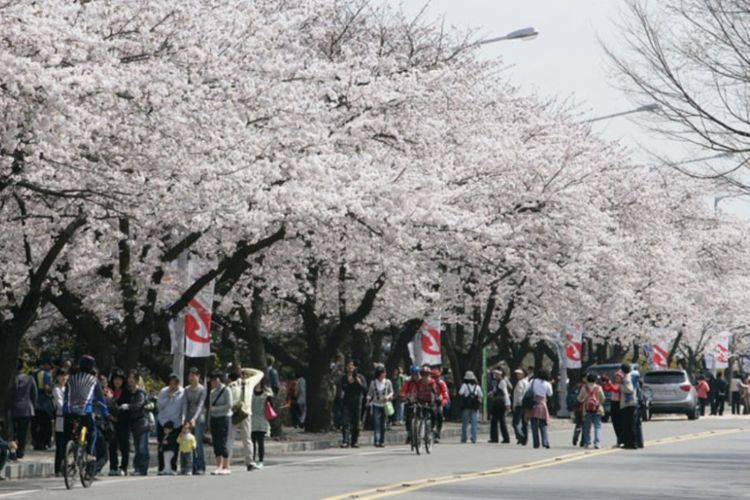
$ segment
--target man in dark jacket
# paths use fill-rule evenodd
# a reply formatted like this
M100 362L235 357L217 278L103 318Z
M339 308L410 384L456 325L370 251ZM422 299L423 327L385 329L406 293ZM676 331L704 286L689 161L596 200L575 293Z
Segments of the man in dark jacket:
M711 415L716 415L723 416L724 408L728 392L728 384L723 375L725 375L720 370L715 377L713 377L710 385L711 389Z
M341 447L346 447L359 448L358 441L363 398L367 391L367 386L364 377L358 373L356 363L350 360L346 367L346 374L343 376L339 385L339 396L342 401L343 416L342 439Z
M17 460L24 457L27 439L31 422L34 416L34 410L37 399L37 387L33 377L24 372L24 364L23 360L18 360L17 369L18 371L9 395L9 403L8 407L10 416L9 421L11 425L10 434L11 440L16 442L17 446L16 455Z

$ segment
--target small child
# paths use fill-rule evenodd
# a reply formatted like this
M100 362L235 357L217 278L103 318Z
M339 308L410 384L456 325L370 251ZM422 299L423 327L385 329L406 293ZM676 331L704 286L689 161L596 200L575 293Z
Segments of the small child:
M191 432L191 427L189 421L184 423L177 441L179 445L180 461L180 475L192 475L192 469L193 455L196 448L196 438Z
M163 470L159 472L159 475L176 475L176 471L172 469L172 459L177 450L177 441L174 435L174 426L172 422L167 422L163 428L164 436L159 445L163 454L164 460L164 466Z

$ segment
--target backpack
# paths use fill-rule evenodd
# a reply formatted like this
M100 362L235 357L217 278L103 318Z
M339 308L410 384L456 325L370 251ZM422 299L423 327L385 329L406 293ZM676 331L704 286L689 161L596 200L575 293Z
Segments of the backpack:
M474 385L473 389L470 389L469 395L464 397L462 401L462 409L471 410L479 410L480 406L480 400L479 395L477 389L478 386Z
M533 390L533 385L536 379L532 379L522 399L522 408L530 410L534 408L535 402L535 398Z
M586 389L587 393L583 404L585 413L595 413L599 411L600 405L597 396L599 389L596 385L594 389L589 391L587 387Z

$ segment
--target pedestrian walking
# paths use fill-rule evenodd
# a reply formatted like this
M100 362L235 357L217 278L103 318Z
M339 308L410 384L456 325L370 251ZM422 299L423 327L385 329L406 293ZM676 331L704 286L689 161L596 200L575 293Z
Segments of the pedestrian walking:
M192 427L190 422L186 421L183 425L180 433L177 439L179 453L180 475L193 475L193 464L197 443L195 435L191 431Z
M31 423L35 413L36 402L38 395L38 391L36 383L33 377L25 373L23 360L19 359L17 365L17 372L10 390L10 421L11 427L9 435L16 446L15 455L15 459L19 460L24 458Z
M636 397L636 392L632 382L632 378L631 367L629 363L622 363L621 370L623 374L620 387L621 434L622 432L623 447L627 449L636 449L635 426L635 411L638 403Z
M376 367L374 374L374 379L371 381L367 395L367 403L371 408L373 424L374 447L385 447L385 439L387 412L387 405L393 410L393 404L394 390L391 381L386 378L386 370L384 366L380 365Z
M405 402L401 397L401 390L405 380L400 367L397 367L393 369L390 380L394 391L394 398L393 403L395 412L390 418L392 424L397 424L399 425L403 424L404 416L404 410Z
M432 376L438 390L437 396L435 403L435 423L433 431L434 435L434 442L437 443L440 441L444 419L444 416L450 403L450 394L446 383L442 375L442 371L438 368L432 369Z
M215 457L217 462L216 470L212 471L211 475L227 475L232 473L229 464L228 442L231 414L233 404L232 399L232 394L223 383L223 376L220 370L215 370L211 372L210 379L211 389L208 396L209 400L209 424Z
M247 472L254 469L251 417L252 413L252 394L255 387L261 380L264 375L262 371L250 368L241 368L235 365L230 372L229 377L230 382L228 388L231 393L233 403L228 445L229 457L231 461L234 450L234 444L238 434L243 447L244 461Z
M147 476L150 458L148 439L150 427L149 416L149 409L150 404L149 397L144 388L144 383L142 378L137 371L133 370L128 373L127 383L130 396L130 402L119 406L120 413L126 413L134 446L134 456L133 461L134 475L143 476Z
M740 386L741 380L739 372L734 371L730 382L731 404L731 411L732 415L741 415L741 403Z
M291 427L298 428L300 425L299 411L296 399L297 377L296 373L293 373L291 378L287 381L286 388L286 396L287 406L289 409Z
M52 397L55 415L54 427L55 435L55 454L54 471L56 478L62 474L62 468L64 457L66 444L65 433L64 406L64 400L65 390L69 376L68 371L64 368L59 368L55 375L56 381L52 391Z
M34 415L31 424L31 428L32 442L34 450L40 451L47 450L51 445L53 429L54 410L54 406L52 398L53 381L52 374L52 364L50 358L46 356L40 360L39 365L34 377L37 388L37 396L34 409Z
M516 384L513 390L513 398L512 402L513 414L513 418L512 423L517 444L525 446L528 440L528 423L525 417L522 401L529 387L529 381L526 370L522 368L518 368L514 372L517 378Z
M489 394L489 409L491 417L490 428L490 443L499 443L498 425L502 436L502 443L509 443L510 439L506 421L506 414L511 410L510 397L510 385L502 369L496 369L492 371L493 381L493 388Z
M582 435L584 424L584 416L583 401L580 399L581 393L584 389L587 383L587 376L585 373L576 386L576 390L573 407L572 409L574 418L574 430L572 442L573 446L577 446L580 438L580 445L581 447L585 446L585 441L582 437Z
M718 371L714 381L714 394L712 410L712 415L723 416L724 409L728 394L728 384L724 377L724 372Z
M547 403L547 399L553 395L553 388L549 381L550 377L550 372L546 369L540 369L537 373L535 378L530 382L529 390L533 396L534 400L533 407L527 411L527 417L530 421L533 439L533 444L534 448L539 448L540 444L545 448L550 448L548 429L549 413Z
M110 468L110 475L115 476L123 476L127 474L129 464L130 444L130 424L128 420L128 412L119 410L120 405L130 405L131 394L127 387L126 378L124 371L118 368L113 368L110 378L111 397L114 404L110 412L114 417L114 439L109 444Z
M461 438L461 443L466 443L469 438L474 445L477 441L477 430L480 410L483 397L482 389L478 384L475 374L469 370L464 374L463 381L458 393L461 398L462 417ZM470 427L470 434L466 434Z
M367 386L364 377L359 373L357 364L353 361L349 361L346 366L346 372L342 377L339 386L339 393L342 400L343 415L342 438L341 448L347 447L358 448L358 440L360 428L361 410L363 398L367 391Z
M195 367L191 367L188 374L188 380L189 384L185 389L184 408L185 422L189 423L196 443L192 465L192 475L204 475L206 468L203 443L206 425L205 408L206 404L207 390L205 386L201 384L201 373L199 369Z
M295 401L297 406L299 425L300 429L304 429L306 420L307 410L307 394L306 379L301 375L297 380L295 391Z
M179 376L173 373L168 376L168 385L160 390L157 402L158 417L157 420L157 441L163 444L165 436L165 425L171 424L170 429L175 445L169 444L173 448L173 452L170 456L171 460L169 471L177 471L176 437L180 432L184 417L185 402L184 404L185 390L181 385ZM163 451L164 447L160 447L158 451L158 469L160 472L165 470L165 459Z
M5 470L5 466L9 458L10 452L10 446L8 442L2 437L4 433L3 430L5 429L0 429L0 471L4 471L0 475L0 481L5 481L5 476L4 472Z
M267 386L272 390L274 396L278 395L280 391L280 379L278 370L274 366L275 362L275 358L272 356L268 356L267 359L266 375L268 382Z
M617 443L614 447L618 447L622 445L622 439L620 401L621 396L620 393L619 384L622 379L622 374L619 370L615 376L615 383L612 382L607 375L602 375L602 386L605 392L610 393L610 417L614 432L616 437Z
M604 414L604 404L605 398L603 388L596 383L597 379L596 374L590 372L585 378L586 383L582 386L577 399L581 406L583 417L583 424L582 441L585 447L589 448L593 447L599 450L601 442L601 420ZM593 441L591 432L592 427L594 432Z
M264 378L254 387L252 398L252 415L251 419L252 427L252 432L251 436L253 443L253 461L256 469L262 469L264 465L265 449L265 438L271 428L271 423L268 417L275 417L271 420L276 420L276 411L273 405L273 393L272 389L266 386L266 378Z
M710 387L704 375L700 375L698 378L698 382L696 386L696 391L699 402L700 408L700 415L705 417L705 412L706 408L709 403L709 397Z

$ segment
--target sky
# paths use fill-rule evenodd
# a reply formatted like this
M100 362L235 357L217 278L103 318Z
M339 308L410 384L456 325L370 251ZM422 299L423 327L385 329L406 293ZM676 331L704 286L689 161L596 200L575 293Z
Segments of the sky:
M615 50L622 49L622 35L618 26L625 14L625 2L621 0L431 0L427 17L432 20L444 17L446 25L477 30L476 39L501 36L520 28L534 27L540 35L531 41L506 41L485 45L482 49L488 58L500 58L510 81L520 87L521 92L572 99L583 115L593 118L634 109L638 104L616 86L619 77L609 63L602 47L602 43ZM635 159L647 161L649 157L646 151L666 152L674 157L685 157L680 146L658 138L628 116L597 122L593 127L607 139L620 141L630 147ZM722 200L722 209L750 220L750 204L746 200ZM406 12L415 14L426 4L426 0L390 0L396 5L402 5Z

